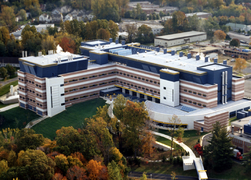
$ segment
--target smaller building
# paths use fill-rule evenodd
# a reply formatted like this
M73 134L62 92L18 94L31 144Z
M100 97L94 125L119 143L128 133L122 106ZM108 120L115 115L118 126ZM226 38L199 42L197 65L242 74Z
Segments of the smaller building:
M188 31L190 32L179 33L167 35L161 36L157 36L154 40L154 45L157 46L165 47L165 48L179 45L187 43L194 42L202 41L207 39L207 36L205 32L192 31Z
M187 17L191 17L195 15L198 15L196 16L200 19L209 18L207 17L212 17L212 14L211 13L201 12L197 12L195 13L186 13L185 16ZM172 16L164 16L163 18L162 16L162 21L165 21L169 19L172 19Z
M47 23L52 22L52 19L50 15L46 14L43 14L39 16L39 22L42 22Z
M192 49L190 52L192 55L200 53L204 53L202 54L207 55L213 53L218 53L219 49L219 48L208 46L207 47L203 47L195 49Z
M232 56L233 57L247 59L245 60L251 59L251 51L247 49L230 48L229 48L225 48L223 49L225 54L229 56Z
M228 26L234 31L239 31L237 30L246 31L250 31L251 29L251 25L240 24L236 23L227 23L226 26Z
M250 118L251 112L249 111L239 111L239 113L246 112L245 118L235 121L231 123L231 132L229 136L232 137L232 142L235 147L240 150L241 153L246 153L250 151L251 149L251 131Z

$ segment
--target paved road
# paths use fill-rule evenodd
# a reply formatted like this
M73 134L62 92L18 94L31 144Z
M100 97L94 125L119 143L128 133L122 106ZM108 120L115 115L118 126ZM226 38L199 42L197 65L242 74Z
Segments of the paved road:
M6 81L0 81L0 86L3 86L14 81L18 80L18 77L16 77L11 79L10 79Z
M242 40L248 43L250 42L250 36L247 36L233 32L228 32L227 34L232 38L236 38L240 40Z
M245 80L244 89L244 96L247 97L251 97L251 79L247 79Z
M155 179L162 180L171 180L171 175L167 174L162 174L150 173L146 173L147 177L149 180L153 179L157 180ZM175 177L179 180L198 180L198 178L196 177L186 176L182 176L178 175ZM140 172L131 172L127 175L130 177L134 177L138 178L143 176L141 175L144 173ZM218 179L213 179L209 178L208 180L216 180Z

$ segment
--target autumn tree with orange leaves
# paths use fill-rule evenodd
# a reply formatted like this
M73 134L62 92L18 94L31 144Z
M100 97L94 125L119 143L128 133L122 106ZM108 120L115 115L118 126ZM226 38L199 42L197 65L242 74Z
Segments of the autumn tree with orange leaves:
M106 179L108 178L108 174L106 166L102 166L101 163L102 162L98 162L94 160L90 160L86 167L87 169L88 179L93 180Z
M62 47L63 51L67 52L74 53L76 46L74 40L69 37L64 37L59 41L59 45Z
M235 63L233 69L239 72L239 73L243 71L242 70L246 68L247 67L247 63L245 59L241 58L236 58Z
M226 37L226 35L224 31L220 30L217 30L214 32L214 36L216 40L224 40Z
M78 166L74 166L70 168L67 170L67 172L66 176L68 180L75 180L75 179L79 180L83 180L87 179L86 173L84 168L82 168Z

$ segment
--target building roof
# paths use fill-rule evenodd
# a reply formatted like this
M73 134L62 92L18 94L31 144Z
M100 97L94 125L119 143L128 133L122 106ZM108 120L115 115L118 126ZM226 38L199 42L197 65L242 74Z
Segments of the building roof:
M24 61L27 63L31 64L29 65L34 65L45 66L50 65L57 64L60 58L61 63L69 63L71 61L77 61L86 59L87 60L86 58L80 55L74 54L67 52L59 52L61 53L50 54L52 55L38 56L36 57L32 56L19 58L19 60ZM73 60L70 60L72 56Z
M204 53L209 52L207 51L211 52L210 51L218 50L220 49L215 47L209 46L204 47L195 49L192 49L191 52Z
M167 35L162 36L158 36L154 39L158 39L171 40L189 37L197 36L201 35L205 35L207 33L203 32L193 31L188 31L190 32L179 33Z

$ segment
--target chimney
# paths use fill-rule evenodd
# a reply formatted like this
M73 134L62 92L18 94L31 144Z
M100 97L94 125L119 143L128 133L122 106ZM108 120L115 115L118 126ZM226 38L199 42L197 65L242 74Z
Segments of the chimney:
M200 56L198 55L196 55L196 61L200 60Z
M25 57L27 57L27 51L25 51Z
M162 53L166 54L167 53L167 49L162 50L165 51Z
M191 57L191 53L188 53L187 55L187 59L190 59Z
M159 46L158 48L157 46L156 51L159 52L160 50Z
M24 51L22 51L22 57L24 57Z
M40 50L38 53L38 56L42 56L42 52Z
M112 43L113 41L113 39L111 38L109 38L109 42Z
M179 54L179 57L183 57L183 53L182 50Z
M205 62L208 62L208 57L205 57Z
M172 57L174 54L175 56L175 51L173 49L171 52Z
M227 60L223 60L223 64L226 65L227 65Z
M125 45L125 40L122 40L122 45Z
M116 38L115 43L118 44L119 42L118 38L117 40Z
M231 132L233 135L234 131L234 125L232 125L231 129L232 127Z

